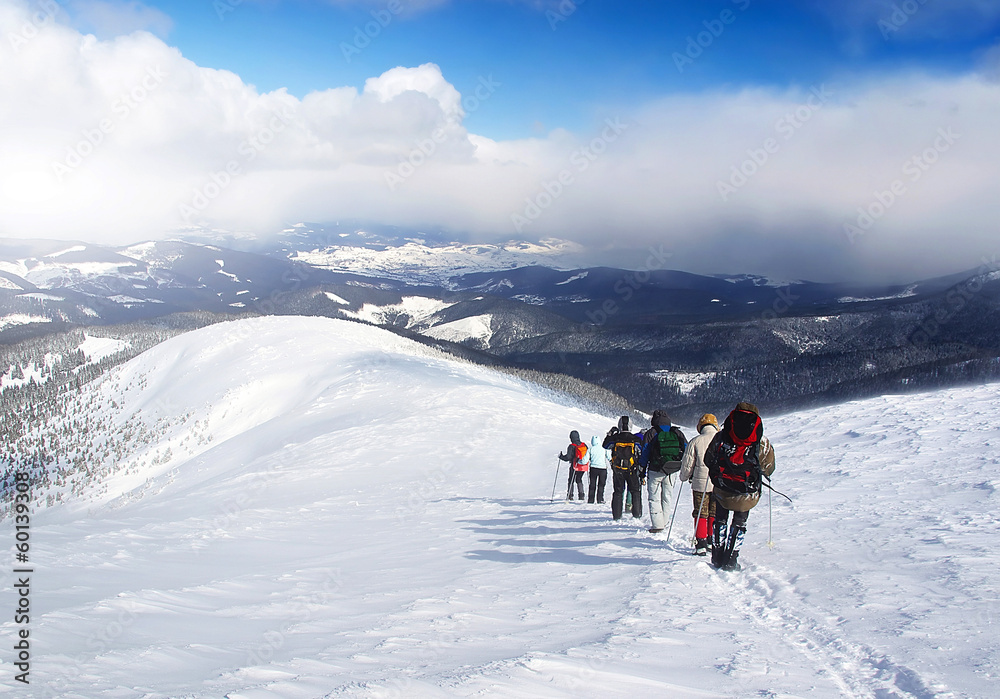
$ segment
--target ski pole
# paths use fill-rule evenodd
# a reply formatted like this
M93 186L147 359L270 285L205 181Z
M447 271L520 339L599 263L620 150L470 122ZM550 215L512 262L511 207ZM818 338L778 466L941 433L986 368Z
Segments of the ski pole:
M666 543L669 543L670 535L672 527L683 489L684 482L682 482L678 490L678 495L668 528L666 540Z
M772 536L772 503L771 492L772 491L768 490L769 528L769 532L767 544L769 549L773 549L775 545Z
M557 466L555 474L555 478L552 493L550 500L550 504L554 503L554 498L558 482L560 462L557 458Z

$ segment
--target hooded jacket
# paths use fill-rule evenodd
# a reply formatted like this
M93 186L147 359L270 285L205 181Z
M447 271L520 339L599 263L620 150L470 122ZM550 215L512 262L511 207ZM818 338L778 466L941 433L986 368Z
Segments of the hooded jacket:
M591 437L591 447L589 451L590 459L590 468L605 469L609 468L610 464L610 456L608 452L602 445L602 440L596 436Z
M570 443L565 452L559 455L559 459L563 461L569 461L574 470L586 471L589 466L590 456L590 449L587 450L587 454L582 461L578 463L576 453L577 455L576 445L584 444L583 443L577 430L573 430L570 434Z
M681 482L691 481L692 490L698 492L712 492L713 486L709 476L709 472L704 460L707 448L719 430L715 425L705 424L699 434L690 441L682 457L680 474L679 478Z

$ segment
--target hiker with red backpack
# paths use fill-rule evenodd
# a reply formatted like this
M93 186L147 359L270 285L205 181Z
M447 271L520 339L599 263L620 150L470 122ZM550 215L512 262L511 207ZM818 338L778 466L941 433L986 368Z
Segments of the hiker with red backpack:
M739 553L744 538L749 511L759 502L763 485L763 478L771 476L775 469L775 458L773 448L763 433L763 426L756 405L741 401L727 418L721 430L714 436L707 449L704 458L713 487L712 495L716 504L712 546L712 565L723 570L737 570ZM732 512L732 522L727 521Z
M715 501L711 494L713 486L709 476L709 471L704 461L706 450L719 430L717 419L712 413L705 413L699 420L696 428L699 434L689 442L682 458L679 478L681 482L690 481L694 504L693 514L695 529L695 555L706 556L711 547L711 540L716 509Z
M621 416L617 427L612 427L605 437L602 446L611 451L611 460L613 484L612 509L613 519L620 520L623 513L623 501L627 489L631 497L631 510L633 518L642 518L642 508L641 487L645 483L639 459L640 453L641 434L634 434L629 431L629 416Z
M569 477L567 487L567 501L573 501L573 487L575 482L577 489L579 502L585 499L583 480L583 474L588 471L590 459L587 446L582 442L578 431L574 430L570 434L570 444L565 453L559 453L559 460L570 462Z
M645 476L648 495L651 522L650 533L663 532L666 521L665 513L669 511L674 483L681 466L681 457L687 445L687 439L678 427L672 426L669 415L663 410L655 410L651 419L651 428L643 433L640 460Z

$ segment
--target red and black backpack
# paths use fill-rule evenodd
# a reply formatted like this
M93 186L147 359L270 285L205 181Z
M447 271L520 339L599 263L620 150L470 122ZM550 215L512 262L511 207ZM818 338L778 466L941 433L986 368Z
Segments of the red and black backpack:
M709 447L709 464L713 485L726 491L742 494L753 494L761 492L762 474L760 463L760 441L763 435L763 427L758 415L748 411L734 410L726 420L722 430L715 437Z

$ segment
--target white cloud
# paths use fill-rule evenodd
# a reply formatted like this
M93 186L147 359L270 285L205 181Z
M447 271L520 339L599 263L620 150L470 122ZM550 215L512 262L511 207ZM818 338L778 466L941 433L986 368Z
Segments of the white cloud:
M295 98L283 90L261 94L232 73L200 67L146 31L102 41L54 21L24 32L32 20L23 3L0 4L0 236L45 236L117 243L173 234L187 224L267 234L292 222L364 219L405 226L443 226L489 239L555 236L606 246L662 246L676 253L670 264L705 271L768 271L819 278L868 269L905 276L978 267L980 255L993 256L999 212L994 193L1000 178L1000 141L994 121L1000 110L1000 84L979 73L953 78L908 74L828 86L833 95L798 128L788 118L810 100L810 89L724 91L666 97L639 110L614 114L585 134L557 130L539 138L500 142L466 131L463 115L518 88L484 80L462 96L433 64L391 70L367 81L363 89L340 87ZM884 215L851 243L843 229L899 179L906 188ZM961 135L915 182L903 171L907 161L933 148L940 128ZM717 184L762 150L770 137L777 147L753 176L723 199Z

